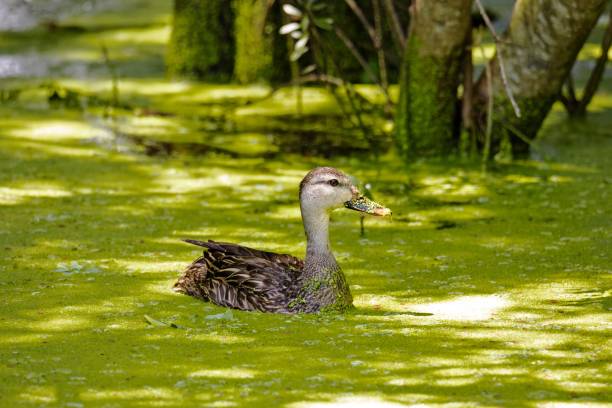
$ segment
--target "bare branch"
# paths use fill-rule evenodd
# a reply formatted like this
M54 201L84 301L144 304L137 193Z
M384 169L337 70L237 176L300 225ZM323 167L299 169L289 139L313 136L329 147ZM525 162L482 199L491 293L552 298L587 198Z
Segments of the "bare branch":
M374 15L375 27L375 31L376 39L375 44L377 52L379 67L380 78L382 87L386 89L388 88L388 79L386 63L384 50L382 44L382 20L381 13L380 0L373 0Z
M577 98L573 76L571 72L571 70L566 81L566 85L567 87L569 100L575 103L576 102L578 101Z
M493 91L492 70L490 64L486 62L485 65L485 71L487 86L489 97L487 101L487 115L485 135L485 141L483 149L481 168L482 173L486 173L491 150L492 129L493 123L493 112L494 104Z
M502 122L503 127L511 132L517 137L532 148L536 150L537 150L537 146L535 145L533 140L531 140L521 131L516 127L511 124L506 122Z
M373 45L377 52L379 65L379 70L380 76L376 75L371 69L364 58L349 37L340 29L336 26L334 30L337 35L358 61L366 73L381 89L386 99L387 106L392 106L392 102L388 93L387 74L384 52L382 48L382 33L380 17L380 5L379 0L375 0L374 5L375 22L376 26L374 27L369 23L362 10L354 0L345 0L346 4L349 6L365 28L372 41Z
M608 60L608 53L612 44L612 6L609 13L608 24L602 41L601 50L602 53L598 60L584 89L582 100L580 102L581 108L585 110L596 92L605 71L605 67Z
M496 43L497 42L502 42L502 40L497 34L494 27L483 6L480 0L475 0L477 5L479 9L479 11L485 23L492 35Z
M502 50L500 46L503 42L501 38L496 34L494 27L483 6L480 0L475 0L476 3L479 9L479 11L492 35L496 44L497 54L502 82L503 82L504 88L513 108L515 114L519 119L521 116L521 112L519 107L513 95L510 87L508 81L505 69L505 65L503 61Z
M463 127L467 130L472 130L473 126L473 92L474 88L473 79L473 71L472 46L466 47L463 68L463 84L462 107L462 119ZM467 34L470 36L468 44L472 44L472 34Z
M299 84L313 82L319 82L329 84L340 87L344 86L345 82L340 78L339 78L325 74L312 74L303 76L291 82Z
M377 83L381 83L380 82L376 75L372 71L366 61L352 41L339 27L335 26L333 31L349 50L362 67L371 80Z
M498 42L497 47L497 55L499 62L501 76L502 80L505 90L514 110L515 115L519 118L521 117L521 112L519 107L513 95L508 82L505 70L505 66L503 60L501 50Z
M357 60L360 64L366 73L380 88L385 96L387 103L392 103L386 87L382 84L380 80L371 69L364 57L361 54L354 44L350 39L339 27L335 26L334 31L338 37L345 45Z
M345 0L346 4L349 6L360 21L368 33L368 34L373 42L376 43L376 36L375 31L373 27L369 22L361 9L354 0Z
M383 0L383 5L387 14L388 18L391 23L392 28L392 32L394 36L397 43L399 44L400 50L402 50L405 48L406 38L401 26L400 20L392 0Z
M566 109L567 110L569 111L571 107L571 103L567 96L565 96L562 90L559 94L558 99L564 106Z

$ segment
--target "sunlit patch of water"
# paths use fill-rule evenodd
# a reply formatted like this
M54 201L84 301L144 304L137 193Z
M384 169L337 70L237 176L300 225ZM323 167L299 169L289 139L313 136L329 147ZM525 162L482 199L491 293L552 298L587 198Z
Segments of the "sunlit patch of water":
M51 183L40 183L35 182L13 187L0 187L0 205L12 205L20 203L27 199L37 197L69 197L73 195L72 192Z
M213 378L236 379L247 379L254 378L259 374L257 371L236 367L232 368L224 369L204 369L193 372L189 374L189 377L196 377Z
M403 319L418 316L427 317L428 321L450 320L455 321L478 321L491 319L498 313L510 307L513 303L507 297L500 295L490 295L460 296L444 301L417 304L406 302L401 299L391 296L363 295L356 297L354 304L358 307L362 307L367 309L372 308L392 312L402 312L407 314L387 316L390 319Z
M191 342L211 342L219 344L224 346L234 344L246 344L255 342L254 338L241 335L234 335L220 334L215 331L211 333L197 333L189 334L188 338L189 338ZM164 335L152 335L148 337L152 340L164 338Z
M73 330L82 329L88 327L90 323L88 319L76 317L77 316L71 316L69 317L57 317L48 319L43 321L31 323L28 326L36 330L51 332L60 331L69 331Z
M540 408L608 408L610 407L609 403L604 403L588 401L573 402L557 401L550 401L548 402L535 403L533 407Z
M141 388L109 389L88 389L80 394L81 399L86 401L107 400L137 400L146 399L165 400L177 402L182 396L180 391L164 387L145 386Z
M508 307L512 304L509 300L502 296L498 295L487 295L483 296L462 296L446 301L415 305L411 309L417 312L426 313L432 313L437 319L452 320L462 320L469 321L486 320L491 318L497 313Z
M26 139L39 141L43 140L56 142L60 141L79 140L101 136L105 131L98 129L80 121L56 120L38 121L32 124L23 124L18 128L5 133L10 136L21 139Z
M148 274L152 273L161 274L165 274L172 273L172 271L181 271L186 266L185 262L169 261L161 261L157 254L145 252L138 255L152 259L149 261L117 261L118 269L130 273L143 273ZM157 284L151 286L150 291L157 291L166 294L168 293L168 289L162 282L161 287ZM177 243L179 242L177 238Z
M349 396L336 396L330 401L306 401L293 403L288 405L289 408L351 408L356 407L371 408L396 408L405 407L405 405L383 399L384 398L365 395L353 395Z
M25 387L21 393L18 397L20 401L37 405L42 404L51 404L57 402L57 391L54 386L50 385L37 385L35 386L31 386Z

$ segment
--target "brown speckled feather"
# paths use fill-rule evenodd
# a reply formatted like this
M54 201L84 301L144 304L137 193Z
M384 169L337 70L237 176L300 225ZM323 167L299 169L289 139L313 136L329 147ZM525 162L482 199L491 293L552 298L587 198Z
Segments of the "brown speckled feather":
M246 310L255 310L271 312L289 312L288 305L298 292L298 281L304 266L303 261L290 255L280 254L253 249L235 244L210 241L185 240L186 242L206 248L203 254L189 266L175 285L175 290L223 306Z

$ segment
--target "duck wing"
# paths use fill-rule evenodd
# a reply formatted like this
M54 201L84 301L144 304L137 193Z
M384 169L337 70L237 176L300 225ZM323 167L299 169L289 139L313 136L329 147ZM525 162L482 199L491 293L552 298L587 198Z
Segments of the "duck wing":
M205 252L189 266L175 285L175 290L223 306L246 310L256 310L272 312L286 312L288 303L296 296L298 279L301 274L304 265L303 261L290 255L272 253L234 244L209 241L185 240L186 242L206 248Z

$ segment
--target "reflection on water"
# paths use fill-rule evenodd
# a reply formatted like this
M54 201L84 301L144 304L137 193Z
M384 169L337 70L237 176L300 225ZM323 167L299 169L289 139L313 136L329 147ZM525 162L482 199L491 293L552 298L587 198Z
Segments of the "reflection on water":
M0 0L0 32L17 32L29 30L43 24L53 24L66 18L78 15L86 15L111 9L117 6L117 0ZM39 53L34 42L30 47L20 50L19 54L0 54L0 79L23 77L36 78L48 76L51 72L59 76L79 78L85 78L92 70L80 61L67 61L51 55Z
M29 29L37 25L42 21L54 20L58 20L79 14L81 15L110 9L117 3L116 0L2 0L0 3L0 31L21 31Z
M0 78L29 77L40 77L47 74L49 61L42 59L38 54L27 54L25 55L0 55Z
M40 78L49 76L51 74L58 77L68 77L78 79L84 79L89 77L102 76L106 73L105 68L99 62L98 64L79 61L71 61L32 51L24 54L0 54L0 79L7 78Z
M150 155L200 154L219 153L233 157L276 157L288 153L327 157L351 154L369 155L373 150L384 152L391 143L374 116L366 118L376 135L364 135L336 111L336 104L329 94L321 90L304 91L304 105L313 112L298 115L286 105L294 106L292 92L280 91L272 97L266 97L269 90L265 87L245 98L245 88L213 87L208 88L183 86L184 94L182 100L176 91L168 92L184 109L178 110L164 102L151 109L157 94L150 89L131 89L129 81L135 78L152 79L168 91L170 87L164 79L164 46L170 31L171 0L150 1L145 0L0 0L0 33L7 33L0 46L0 102L25 103L30 107L54 110L60 115L66 110L82 112L84 120L103 130L104 137L97 137L90 141L120 151L133 151ZM91 89L59 85L63 81L82 80L86 82L107 79L111 76L111 65L116 76L118 99L114 101L107 95L112 86L110 82L102 88ZM154 14L141 13L138 4L159 4ZM124 10L137 10L143 19L134 23L132 15L127 19ZM108 60L103 56L102 47L108 50ZM88 15L94 18L80 18Z

